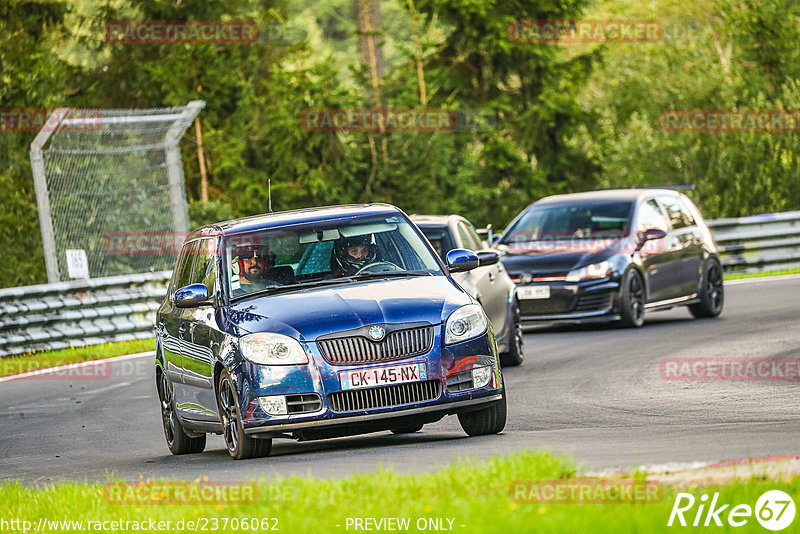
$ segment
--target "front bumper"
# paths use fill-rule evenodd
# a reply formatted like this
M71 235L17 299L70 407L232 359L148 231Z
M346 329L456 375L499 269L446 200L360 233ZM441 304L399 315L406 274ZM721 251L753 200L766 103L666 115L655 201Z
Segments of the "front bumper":
M522 323L566 321L581 322L614 320L619 318L619 297L620 285L618 281L611 279L606 280L571 283L560 281L542 283L518 284L517 288L529 286L541 286L546 285L550 287L550 299L518 299Z
M442 335L436 335L431 350L426 354L388 362L364 364L334 365L324 360L316 343L305 343L310 364L295 366L259 366L246 361L237 369L236 378L244 429L247 434L268 437L289 435L298 439L313 439L355 434L393 428L412 422L434 422L445 415L471 410L499 401L501 397L502 377L493 334L490 330L482 336L459 344L440 346ZM400 365L410 363L425 363L427 380L353 390L342 390L339 378L339 371ZM300 394L318 395L320 408L316 411L283 415L269 415L260 404L259 397L279 395L296 396ZM463 389L463 379L455 386L453 377L460 377L473 366L488 366L492 367L492 378L486 386L475 389ZM344 392L360 391L374 399L382 399L386 405L374 402L358 405L343 405L330 397ZM416 392L423 389L420 385L427 384L429 395L406 398L390 394L389 389L403 387L406 383ZM386 404L387 399L400 402ZM438 324L437 332L444 328Z

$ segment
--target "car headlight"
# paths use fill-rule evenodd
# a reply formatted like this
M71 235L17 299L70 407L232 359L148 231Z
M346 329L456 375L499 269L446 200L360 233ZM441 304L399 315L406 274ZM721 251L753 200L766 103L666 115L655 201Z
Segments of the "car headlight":
M246 359L256 364L269 365L280 365L303 364L308 363L307 355L298 341L292 337L275 333L254 333L243 336L240 340L241 352Z
M596 264L591 264L581 268L569 271L565 280L568 282L577 282L583 280L604 278L610 274L611 266L607 260Z
M445 330L445 343L450 344L463 341L474 338L484 333L487 329L488 321L482 307L478 304L469 304L459 308L452 313L447 320Z

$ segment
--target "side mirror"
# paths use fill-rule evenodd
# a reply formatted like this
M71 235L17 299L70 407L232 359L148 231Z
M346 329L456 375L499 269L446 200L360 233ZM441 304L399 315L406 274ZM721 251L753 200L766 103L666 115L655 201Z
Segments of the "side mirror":
M639 233L639 237L636 249L636 251L640 250L644 245L648 241L662 239L668 235L663 230L657 229L650 229Z
M477 253L479 261L479 266L485 266L497 264L499 260L499 254L494 251L481 251Z
M464 272L469 271L476 268L480 265L480 261L478 255L472 251L464 249L451 249L446 256L446 263L451 273Z
M196 283L198 284L191 284L178 289L173 295L172 299L177 308L192 308L209 302L208 288L203 284Z

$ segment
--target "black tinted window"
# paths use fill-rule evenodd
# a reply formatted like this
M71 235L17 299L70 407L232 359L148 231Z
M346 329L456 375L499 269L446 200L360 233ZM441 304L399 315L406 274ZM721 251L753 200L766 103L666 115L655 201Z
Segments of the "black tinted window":
M637 225L637 230L642 231L653 229L658 229L667 232L668 228L665 218L658 204L654 199L651 199L641 205L639 209Z
M597 202L577 202L573 204L546 204L533 206L519 219L503 238L502 243L508 244L533 242L557 239L600 239L625 235L629 230L630 213L633 203L620 201L599 201Z
M448 252L454 248L449 230L447 228L433 227L420 227L421 230L434 248L438 255L442 258L444 258Z
M678 197L659 197L659 200L664 207L673 229L681 229L693 225L695 220L686 212L682 208Z
M216 239L203 239L199 241L195 254L197 258L194 267L191 283L199 283L203 284L207 287L209 295L214 294L214 287L216 276L215 259L216 261Z
M173 291L190 284L192 268L195 257L194 253L196 249L197 241L193 241L184 245L176 268L176 272L173 276Z

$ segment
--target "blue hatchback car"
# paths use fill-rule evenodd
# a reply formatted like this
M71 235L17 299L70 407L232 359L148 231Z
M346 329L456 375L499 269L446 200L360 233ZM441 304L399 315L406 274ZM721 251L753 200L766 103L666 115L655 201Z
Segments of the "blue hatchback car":
M173 454L198 453L205 448L207 433L222 434L233 459L268 456L275 436L308 440L382 431L409 433L453 413L469 436L499 433L506 422L506 397L494 333L482 307L450 277L451 273L472 270L480 264L474 251L451 249L444 265L419 230L400 209L385 203L288 211L240 219L202 227L186 237L166 298L156 314L156 378L167 445Z

